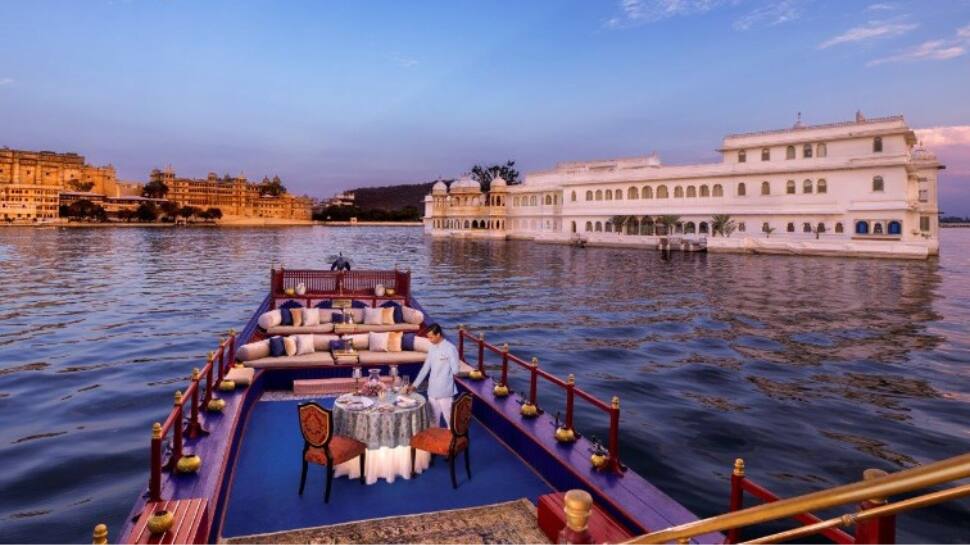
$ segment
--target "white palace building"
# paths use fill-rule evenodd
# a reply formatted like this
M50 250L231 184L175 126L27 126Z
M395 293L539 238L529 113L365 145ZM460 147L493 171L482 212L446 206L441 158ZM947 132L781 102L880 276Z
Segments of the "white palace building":
M425 232L437 237L518 238L549 242L597 245L687 248L734 252L891 257L924 259L938 253L937 171L944 168L931 153L922 148L902 116L867 119L858 113L854 121L808 126L797 123L792 128L730 135L723 139L719 163L664 166L656 156L558 164L554 169L528 173L522 184L510 185L495 178L487 194L468 176L448 185L439 181L425 200Z

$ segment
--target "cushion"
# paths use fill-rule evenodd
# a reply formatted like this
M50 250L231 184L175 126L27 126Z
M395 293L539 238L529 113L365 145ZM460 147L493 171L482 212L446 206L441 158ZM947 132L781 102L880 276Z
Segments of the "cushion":
M270 339L263 339L265 340L249 343L241 346L237 349L235 354L238 361L244 361L242 362L268 357L270 354Z
M370 306L368 304L362 301L354 300L352 301L351 302L351 308L356 309L362 309L367 308Z
M283 337L284 348L286 356L292 356L296 355L297 350L295 337L291 336Z
M285 349L284 345L283 338L279 336L275 336L269 339L270 347L270 357L280 357L285 355Z
M424 430L413 436L410 442L410 446L417 449L427 451L439 455L448 455L452 439L452 432L448 429L436 427L432 427ZM464 450L468 444L467 437L462 437L457 440L455 450L458 452Z
M414 342L414 350L425 353L429 352L432 345L431 341L426 337L416 336Z
M409 332L403 333L401 346L402 350L409 351L415 351L414 345L416 334Z
M402 306L398 303L394 301L387 301L381 304L382 308L393 308L393 323L401 323L405 322Z
M383 325L392 325L396 323L395 318L395 308L381 308L382 320Z
M317 351L313 353L300 356L285 357L270 357L244 362L245 366L258 369L265 368L325 367L334 365L334 360L331 354L325 351Z
M366 449L366 444L346 436L334 436L328 445L334 465L340 464L353 459L361 455ZM323 448L313 447L309 447L305 455L306 461L318 464L326 465L326 455Z
M383 309L377 308L363 308L364 314L364 318L363 323L370 325L380 325L384 323L383 313Z
M280 308L281 316L281 325L285 325L288 326L293 325L292 314L289 308Z
M348 339L352 342L355 349L360 350L367 350L369 345L369 333L362 333L360 334L355 334L347 335L342 338Z
M315 351L314 339L312 334L302 334L300 335L295 335L296 347L296 355L302 355L312 353Z
M258 320L258 325L264 330L266 330L273 326L280 325L282 318L280 309L276 309L262 314Z
M389 332L385 334L388 336L387 347L387 352L400 352L402 349L402 344L403 332Z
M329 349L331 352L342 351L346 350L347 343L350 342L349 339L334 339L329 342Z
M303 325L307 326L320 325L320 310L316 308L307 308L302 311L303 319Z
M344 315L343 313L338 311L339 312L332 312L330 315L330 321L334 323L343 323L344 321Z
M225 374L225 380L233 381L237 385L247 386L252 384L254 377L254 369L250 368L232 368Z
M360 364L370 365L371 364L386 364L422 363L427 359L427 354L420 352L412 351L390 352L373 352L366 350L358 353L358 359Z
M303 305L297 301L291 299L279 305L280 309L286 308L287 309L298 308L302 308Z
M330 351L330 343L334 340L339 340L339 337L337 335L325 334L313 334L314 350L317 351Z
M388 352L388 333L372 333L368 333L368 350L372 352Z
M420 325L401 323L403 324L385 324L377 325L357 324L355 328L355 332L378 332L401 331L416 331L420 330Z
M303 316L302 309L298 308L293 308L289 310L291 314L292 326L297 327L303 325Z
M276 326L266 331L271 335L277 335L304 334L308 333L319 334L332 333L334 325L326 322L325 324L310 326L304 325L299 327L291 326Z
M402 310L403 322L414 324L421 324L424 320L424 313L416 309L409 307L405 306L400 310Z
M345 309L344 314L349 314L352 316L355 323L364 323L365 312L365 308L348 308L350 309Z

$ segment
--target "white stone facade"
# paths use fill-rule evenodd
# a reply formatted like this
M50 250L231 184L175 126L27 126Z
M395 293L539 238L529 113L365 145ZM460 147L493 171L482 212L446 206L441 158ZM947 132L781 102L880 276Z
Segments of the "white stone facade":
M721 148L722 162L708 164L663 166L656 157L561 163L551 170L528 173L523 184L507 186L503 182L485 194L468 178L455 182L450 189L440 182L426 199L425 228L430 235L533 239L554 242L656 247L664 240L688 239L713 251L848 255L924 258L938 253L937 171L943 168L935 156L917 145L916 137L901 116L865 120L860 113L854 121L725 136ZM728 215L735 228L728 236L712 233L714 215ZM615 222L623 222L618 233Z

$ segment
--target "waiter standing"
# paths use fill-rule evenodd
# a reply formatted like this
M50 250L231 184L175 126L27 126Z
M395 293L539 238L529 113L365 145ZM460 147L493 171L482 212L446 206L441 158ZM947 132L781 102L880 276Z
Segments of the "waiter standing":
M428 402L431 406L433 414L435 426L440 426L440 418L444 416L446 427L450 428L451 410L453 397L457 392L453 377L459 372L459 359L456 347L450 342L444 339L441 327L436 323L429 326L427 336L432 345L428 352L426 359L414 382L412 389L417 389L425 379L429 379L427 392Z

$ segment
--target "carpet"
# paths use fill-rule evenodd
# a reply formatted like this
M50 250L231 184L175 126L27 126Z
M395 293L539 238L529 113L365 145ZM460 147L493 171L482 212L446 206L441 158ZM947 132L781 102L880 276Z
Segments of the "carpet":
M527 498L517 500L476 507L413 515L397 516L347 523L225 539L224 543L239 544L360 544L383 543L403 544L418 543L506 544L517 543L550 543L537 524L536 508Z

